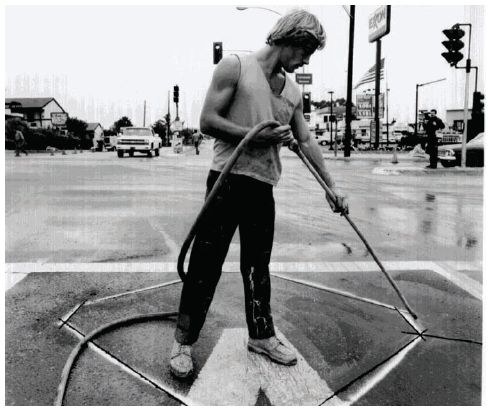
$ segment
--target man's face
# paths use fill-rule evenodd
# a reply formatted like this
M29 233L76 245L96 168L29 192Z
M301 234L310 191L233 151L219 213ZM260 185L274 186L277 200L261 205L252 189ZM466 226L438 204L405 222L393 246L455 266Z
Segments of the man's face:
M310 58L313 53L304 49L300 47L287 46L282 48L280 59L281 64L284 70L289 73L293 73L297 69L303 66L309 64Z

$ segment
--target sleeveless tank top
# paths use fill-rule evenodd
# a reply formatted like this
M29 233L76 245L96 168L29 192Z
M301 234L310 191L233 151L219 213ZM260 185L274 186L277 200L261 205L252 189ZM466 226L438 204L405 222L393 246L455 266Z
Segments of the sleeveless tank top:
M266 120L274 120L283 125L289 124L295 110L300 105L301 95L297 85L285 74L285 84L280 94L274 94L259 63L254 54L243 56L236 56L240 61L241 70L237 86L232 101L225 117L229 120L239 125L252 128L259 123ZM232 169L230 173L245 175L266 183L276 186L280 177L282 168L279 156L281 144L264 148L246 147ZM214 154L211 169L220 172L238 144L233 143L216 138L214 142Z

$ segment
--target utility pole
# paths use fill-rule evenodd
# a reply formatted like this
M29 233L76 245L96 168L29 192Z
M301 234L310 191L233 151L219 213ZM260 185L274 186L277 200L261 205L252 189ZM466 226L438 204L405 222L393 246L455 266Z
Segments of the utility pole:
M146 100L144 100L144 107L143 122L143 127L145 127L146 113Z
M346 112L345 144L344 147L344 157L350 157L351 150L352 134L351 130L352 112L352 92L353 70L353 61L354 39L355 17L355 5L351 5L349 15L350 19L349 30L349 40L348 63L347 89Z
M330 91L327 93L329 93L331 97L330 104L330 114L329 118L330 132L330 146L329 150L332 150L333 148L332 143L333 145L333 131L332 122L333 108L332 103L333 105L333 95L334 91Z
M170 139L170 123L171 119L170 114L170 92L168 89L168 93L167 110L167 139L169 145Z

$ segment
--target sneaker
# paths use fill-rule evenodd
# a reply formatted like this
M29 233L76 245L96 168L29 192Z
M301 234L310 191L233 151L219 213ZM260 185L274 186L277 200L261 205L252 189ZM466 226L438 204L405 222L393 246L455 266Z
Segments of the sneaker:
M187 378L193 371L193 363L191 353L191 345L183 345L175 341L172 349L170 363L170 367L171 373L175 376L179 378Z
M255 339L249 338L248 345L248 350L257 353L263 354L269 357L273 361L277 363L290 366L296 364L297 358L294 352L290 348L285 345L275 336L265 339Z

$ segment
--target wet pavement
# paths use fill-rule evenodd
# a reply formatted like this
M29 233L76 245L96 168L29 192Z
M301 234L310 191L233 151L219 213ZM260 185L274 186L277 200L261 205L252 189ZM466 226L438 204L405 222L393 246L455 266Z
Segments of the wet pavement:
M296 349L300 362L293 369L275 365L265 358L247 352L243 294L239 271L239 237L234 238L217 292L200 339L195 347L196 375L186 383L175 380L169 373L167 363L174 330L173 321L153 321L120 329L101 337L83 353L72 373L65 403L72 405L278 404L285 405L477 405L481 404L482 171L461 172L424 170L426 161L399 154L400 165L408 171L392 172L391 155L336 160L329 157L327 164L339 188L348 195L352 218L392 275L420 320L409 324L401 302L346 221L330 212L317 183L293 153L284 151L282 180L275 190L276 228L272 262L272 307L277 331ZM166 149L159 158L117 158L115 153L89 153L61 156L34 155L24 158L6 158L6 263L10 289L6 292L6 405L52 405L65 361L80 338L98 326L131 315L177 310L180 289L175 264L180 246L202 204L210 151L204 144L200 157L190 149L178 156ZM61 328L59 319L67 317L81 302L85 302ZM170 285L144 290L161 283Z
M206 142L199 157L189 147L184 154L176 155L167 150L158 158L139 157L118 159L114 153L87 153L53 157L45 155L6 159L6 262L81 262L174 261L180 246L202 204L211 152L210 142ZM363 153L349 161L327 158L327 165L339 188L349 198L351 217L380 256L389 260L457 260L470 261L482 259L482 170L476 169L470 174L441 169L424 171L426 160L399 153L397 167L413 167L421 171L391 175L374 174L375 169L392 168L391 154L375 155L370 159ZM351 261L368 259L364 246L346 222L328 209L322 190L294 153L283 149L283 176L275 191L276 213L276 227L273 259L280 261ZM228 260L237 261L239 257L238 234L230 248Z
M174 329L174 321L151 321L118 329L98 338L95 347L85 350L72 372L65 400L68 405L173 405L177 404L240 405L266 403L280 405L354 404L381 405L432 405L481 404L481 302L431 271L393 271L393 276L420 318L414 322L401 308L401 304L386 280L373 272L337 272L334 276L318 273L272 274L272 306L275 325L280 335L291 344L299 356L299 364L291 368L273 364L266 358L247 352L243 294L240 273L227 273L223 275L201 336L194 349L195 375L187 381L176 380L169 374L168 363ZM44 273L31 274L6 293L6 403L13 405L49 405L54 403L62 369L69 354L79 339L101 325L139 314L176 311L181 287L180 283L131 293L135 290L171 283L178 278L175 274L134 274L117 272L113 273L51 273L48 282ZM369 302L341 295L341 291L371 300ZM306 284L293 283L283 277L301 281ZM422 338L417 331L425 331ZM84 300L84 305L73 311Z

